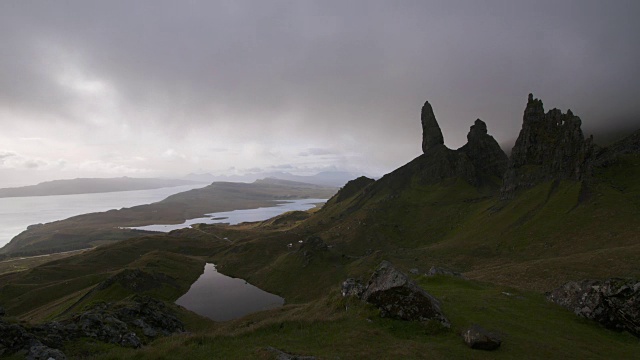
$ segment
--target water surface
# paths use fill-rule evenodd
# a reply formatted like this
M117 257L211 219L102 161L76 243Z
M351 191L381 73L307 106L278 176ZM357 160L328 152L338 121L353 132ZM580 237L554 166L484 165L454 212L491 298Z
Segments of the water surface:
M226 212L221 212L206 214L206 217L192 219L188 220L181 224L169 225L160 224L137 227L132 227L132 229L151 231L168 232L174 230L190 227L192 225L200 223L208 224L221 223L227 223L233 225L243 222L248 222L263 221L282 214L286 212L295 210L304 211L311 209L317 204L326 202L326 199L301 199L299 200L280 200L274 201L274 206L253 209L237 210Z
M206 264L203 274L193 283L188 292L178 299L176 303L191 311L216 321L223 321L235 319L254 312L276 308L284 305L284 299L278 296L262 290L248 283L244 280L229 277L218 272L214 264Z
M189 190L206 186L206 184L180 186L146 190L127 191L103 193L64 195L4 198L0 198L0 247L4 246L15 236L22 232L30 225L61 220L74 216L88 213L99 212L152 203L160 201L171 195Z

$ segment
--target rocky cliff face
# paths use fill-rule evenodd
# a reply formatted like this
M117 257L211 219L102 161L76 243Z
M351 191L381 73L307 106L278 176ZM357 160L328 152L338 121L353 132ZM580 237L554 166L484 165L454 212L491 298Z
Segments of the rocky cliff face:
M585 139L581 129L581 119L568 110L566 114L557 109L553 109L545 113L542 101L529 94L528 102L524 112L522 128L513 148L508 168L504 176L503 186L501 190L503 198L511 198L517 190L528 188L545 181L559 179L580 180L588 175L590 164L594 150L592 138Z

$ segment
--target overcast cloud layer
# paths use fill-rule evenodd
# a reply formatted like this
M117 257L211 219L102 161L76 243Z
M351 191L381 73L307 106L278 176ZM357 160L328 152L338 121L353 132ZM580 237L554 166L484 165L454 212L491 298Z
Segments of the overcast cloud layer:
M115 1L103 1L3 1L0 10L0 186L29 184L48 179L84 176L181 176L190 172L239 173L274 169L307 175L324 169L341 169L380 176L421 154L420 109L425 100L431 101L449 147L463 146L469 127L477 117L486 121L495 139L510 146L520 128L528 92L543 100L547 108L570 109L581 117L587 132L603 128L640 127L640 36L640 1Z

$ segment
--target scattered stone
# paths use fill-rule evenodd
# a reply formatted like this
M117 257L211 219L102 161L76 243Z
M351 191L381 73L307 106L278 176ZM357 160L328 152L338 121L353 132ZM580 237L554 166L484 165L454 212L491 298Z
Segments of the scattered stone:
M369 281L365 291L361 295L361 299L374 305L381 310L381 316L390 317L396 319L412 321L423 321L436 320L448 327L450 326L449 322L441 312L438 300L421 288L405 274L397 270L388 261L383 261L374 273Z
M364 292L366 288L365 286L355 279L349 278L343 282L342 286L342 290L341 292L343 297L352 296L357 296L359 299Z
M66 355L60 350L51 348L47 346L40 343L37 343L30 347L28 353L26 357L27 360L67 360Z
M443 275L461 278L465 278L464 277L461 273L448 269L439 267L432 266L426 275L429 276Z
M295 355L287 353L284 352L278 349L271 347L267 347L266 350L273 353L277 355L277 360L314 360L317 358L313 356L307 356Z
M490 351L498 348L501 344L501 339L496 335L487 331L479 325L473 325L463 331L462 335L465 343L468 346L473 349L486 350Z
M413 268L409 270L410 273L416 275L417 275L419 274L419 270L417 268Z
M323 252L328 251L328 246L320 237L316 236L312 236L308 238L301 244L296 252L301 258L304 267L308 266L313 259L316 254Z
M547 299L572 311L579 316L596 321L610 329L620 331L626 331L640 338L640 280L611 278L603 281L593 280L585 280L577 282L569 282L547 294Z

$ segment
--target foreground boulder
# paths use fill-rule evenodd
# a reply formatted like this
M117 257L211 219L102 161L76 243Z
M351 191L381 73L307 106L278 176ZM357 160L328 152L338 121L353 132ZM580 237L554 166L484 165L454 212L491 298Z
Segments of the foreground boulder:
M549 300L570 310L579 316L596 321L608 328L619 331L626 331L640 338L640 280L628 280L612 278L603 281L591 280L585 280L578 282L569 282L547 294Z
M498 336L486 330L478 325L473 325L463 331L462 335L466 345L473 349L486 350L494 350L500 347L502 341Z
M23 353L29 359L65 359L64 354L59 349L63 347L65 342L81 338L90 338L104 342L132 348L139 348L146 340L175 333L184 332L184 325L170 310L163 302L149 297L141 296L136 296L128 304L117 304L105 303L99 304L88 310L64 320L51 322L31 327L24 327L18 324L9 324L0 320L0 357L17 353Z
M449 328L450 323L442 313L438 300L421 288L408 276L395 268L388 261L383 261L373 274L364 290L354 280L347 280L343 285L343 296L356 295L361 299L376 306L381 312L381 316L402 320L415 321L423 321L436 320Z
M26 359L33 360L37 360L41 359L46 360L66 360L65 354L59 350L46 345L34 335L18 324L8 324L0 319L0 358L15 354L22 354Z

